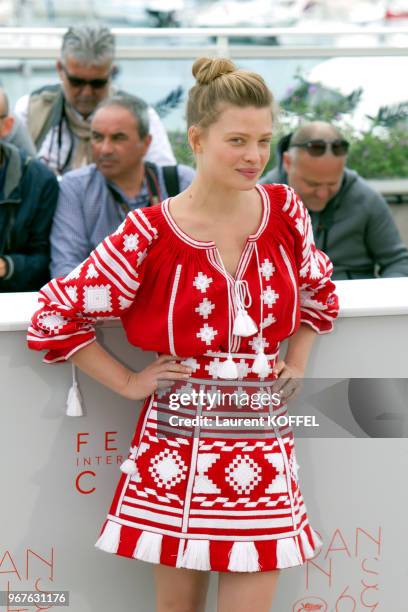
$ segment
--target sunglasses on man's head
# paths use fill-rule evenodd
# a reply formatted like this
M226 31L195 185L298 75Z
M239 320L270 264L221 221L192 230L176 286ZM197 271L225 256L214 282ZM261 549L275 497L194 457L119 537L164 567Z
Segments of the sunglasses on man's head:
M320 139L313 139L315 140L310 140L303 143L290 143L289 148L295 147L304 149L306 151L312 156L317 157L322 156L326 153L328 148L330 149L334 156L343 156L347 154L349 149L349 142L343 139L338 139L330 142Z
M88 85L93 89L100 89L106 86L111 78L111 74L105 78L94 79L88 80L77 77L70 74L69 73L64 65L62 65L62 69L66 76L68 81L72 87L78 88L82 88Z

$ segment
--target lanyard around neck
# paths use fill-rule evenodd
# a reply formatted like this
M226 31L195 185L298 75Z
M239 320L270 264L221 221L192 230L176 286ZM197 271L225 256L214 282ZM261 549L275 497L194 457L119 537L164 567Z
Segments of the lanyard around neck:
M155 167L153 169L153 164L145 163L144 166L144 179L145 177L149 201L148 206L151 206L160 202L162 197L157 175L157 171ZM111 185L107 184L107 186L115 202L122 210L126 215L132 210L123 196L115 189Z

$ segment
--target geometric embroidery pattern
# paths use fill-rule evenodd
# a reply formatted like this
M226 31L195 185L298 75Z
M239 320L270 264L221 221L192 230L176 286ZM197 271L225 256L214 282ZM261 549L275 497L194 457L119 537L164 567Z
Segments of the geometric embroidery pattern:
M136 234L125 234L123 237L123 249L125 252L130 251L136 251L139 243L139 236Z
M226 474L226 480L238 494L249 494L261 480L261 467L248 455L236 455L233 461L225 468Z
M264 338L259 335L257 335L248 342L249 345L253 348L254 352L258 353L262 348L264 349L268 347L269 347L269 342Z
M220 456L219 454L211 453L203 453L197 455L197 475L195 476L193 493L213 493L218 494L222 492L211 479L205 474L211 466Z
M276 322L276 318L271 314L268 314L268 315L263 321L261 325L261 329L264 329L270 325Z
M200 271L195 278L193 282L193 284L197 289L203 293L205 293L207 289L213 280L212 278L207 276Z
M273 264L268 260L270 259L265 259L260 267L261 272L265 279L268 281L275 271L275 268Z
M171 488L186 478L187 466L177 451L166 448L153 458L151 460L149 471L152 475L154 481L159 488Z
M208 345L210 345L212 341L213 341L215 336L218 332L206 323L204 325L196 335L198 337L204 342Z
M265 492L268 493L282 493L288 491L287 482L286 478L285 473L284 461L282 455L277 453L273 453L269 454L265 454L265 458L270 462L277 472L277 474Z
M206 365L205 366L205 371L206 369L211 377L211 378L216 379L218 376L218 369L221 363L219 358L214 358Z
M279 294L274 291L269 285L263 292L263 299L264 303L266 303L268 307L270 307L275 304L275 303L279 297Z
M38 318L39 324L44 329L55 332L63 327L67 322L67 320L55 311L47 311L40 314Z
M119 297L119 306L121 310L124 310L128 308L133 304L133 300L129 300L121 295Z
M77 287L75 286L67 286L65 289L68 295L72 302L77 302L78 298L78 294Z
M250 368L245 359L241 358L239 362L237 363L236 363L238 371L238 379L242 379L246 378L250 370Z
M138 243L139 239L137 234L125 234L123 238L123 249L125 252L129 251L133 251L137 250L138 246Z
M180 362L182 363L180 364L190 367L193 371L194 374L199 368L200 367L196 359L192 357L190 357L186 359Z
M110 292L110 285L101 285L99 286L84 286L84 308L85 312L107 312L112 311L111 297Z
M204 298L197 308L195 308L195 312L199 313L204 319L208 319L208 317L211 313L215 306L215 305L210 302L207 298Z
M85 278L87 279L96 278L100 275L99 274L95 267L93 263L92 263L88 266L86 275Z
M145 452L150 448L150 444L142 441L139 447L135 446L130 448L130 459L136 459L136 455L138 455L138 458ZM136 472L130 476L130 481L135 482L133 483L138 483L143 482L139 471L137 465L135 465L136 469Z

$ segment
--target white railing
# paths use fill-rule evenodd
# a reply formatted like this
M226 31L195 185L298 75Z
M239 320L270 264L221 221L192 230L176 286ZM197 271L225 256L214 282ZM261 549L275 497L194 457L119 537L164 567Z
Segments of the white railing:
M337 293L339 297L340 309L339 318L362 317L371 317L408 315L408 278L385 278L335 281ZM34 311L38 308L37 299L38 294L34 292L8 293L0 294L0 332L25 330ZM120 325L119 319L104 319L99 322L108 327Z
M192 59L204 53L215 56L228 56L238 58L325 58L343 56L399 56L408 54L408 28L389 28L385 27L365 28L328 28L324 31L313 29L287 28L111 28L118 41L117 59ZM0 33L0 59L55 59L60 47L61 39L67 28L1 28ZM285 44L231 44L234 40L243 38L276 40ZM321 38L327 44L286 44L288 40L303 41L308 37L312 39ZM360 43L368 40L370 44L343 45L342 37L356 37ZM120 44L120 38L132 38L132 44ZM327 46L328 36L331 42Z

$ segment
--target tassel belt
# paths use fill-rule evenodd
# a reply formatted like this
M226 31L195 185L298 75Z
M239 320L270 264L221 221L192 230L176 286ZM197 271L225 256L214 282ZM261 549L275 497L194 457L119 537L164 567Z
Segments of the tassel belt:
M261 373L257 372L254 366L259 358L259 354L241 353L208 352L199 356L190 357L182 362L182 363L192 368L191 380L197 381L202 380L204 384L212 384L216 381L227 380L236 380L236 384L240 384L247 380L260 381L265 382L272 379L272 370L278 357L279 351L279 347L277 347L275 352L267 354L262 353L262 356L265 360L266 366ZM226 366L231 359L234 363L235 372L232 377L225 372Z

